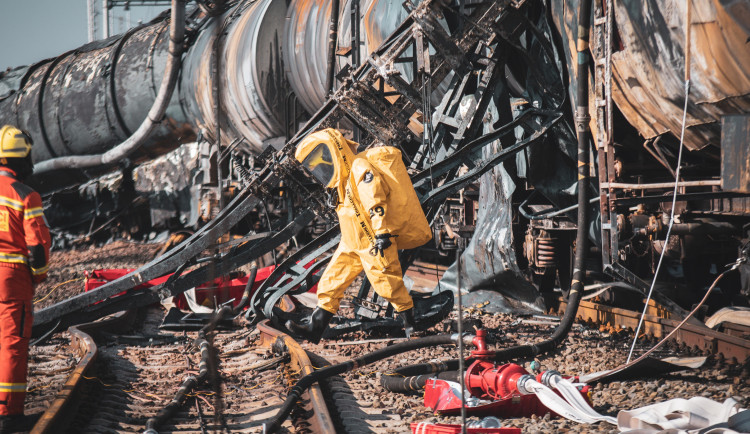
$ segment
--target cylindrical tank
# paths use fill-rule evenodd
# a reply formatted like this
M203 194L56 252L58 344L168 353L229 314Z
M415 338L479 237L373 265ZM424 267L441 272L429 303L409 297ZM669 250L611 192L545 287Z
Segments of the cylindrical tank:
M634 126L644 138L649 139L667 133L680 137L685 96L684 84L685 68L685 37L688 26L685 20L687 2L680 0L623 0L614 2L614 21L612 65L612 98L627 121ZM747 1L727 0L689 0L691 7L691 21L689 25L691 38L690 58L691 84L684 142L689 150L699 150L709 145L720 146L721 136L721 116L729 114L750 112L750 53L746 44L750 36L750 8ZM571 77L576 77L575 42L577 35L577 0L552 0L551 7L556 26L566 43L562 44ZM595 116L594 98L590 99L590 113ZM570 82L571 95L575 94L575 82Z
M203 129L210 138L216 139L216 91L222 107L221 133L222 143L226 144L237 139L243 139L252 151L258 152L262 151L264 140L283 134L283 106L285 87L280 46L283 36L282 32L286 13L286 2L277 0L262 0L241 5L227 12L220 21L214 20L200 35L188 52L184 64L181 82L181 91L188 112L199 129ZM215 74L215 43L217 34L221 34L221 49L219 83Z
M152 105L160 85L168 57L169 21L162 18L109 39L88 44L52 59L44 60L26 69L16 69L0 75L0 124L12 124L29 131L35 141L33 159L38 162L61 156L100 154L107 151L127 138L139 127ZM201 130L210 138L216 137L216 90L220 91L222 143L241 138L251 151L261 152L264 140L282 135L283 103L286 89L280 51L287 2L276 0L260 0L241 4L230 10L222 17L210 19L206 28L202 29L184 58L179 85L172 97L165 116L141 149L131 158L140 159L161 155L181 144L194 140ZM219 74L215 74L214 54L217 29L221 32Z
M328 38L332 9L330 0L293 0L288 10L285 31L284 61L288 80L303 107L312 114L325 103L327 92L325 86L328 73ZM362 48L359 63L363 62L398 26L409 15L403 6L403 2L398 0L362 0L360 4ZM351 14L352 0L341 2L342 7L339 17L338 42L338 52L351 48ZM338 70L351 61L350 56L339 56L337 64ZM406 76L410 80L410 67L397 66Z
M160 21L132 29L128 33L102 41L95 42L31 66L17 83L17 87L0 101L0 124L14 124L29 131L34 139L33 158L37 162L60 156L102 153L124 140L139 126L154 101L166 65L169 33L169 22ZM155 130L148 142L136 157L162 154L195 136L179 103L179 99L174 95L166 112L165 119Z
M238 4L217 18L208 18L196 12L190 14L194 30L188 31L186 41L191 44L184 56L179 81L164 118L133 159L153 158L194 139L199 135L215 140L219 129L223 145L240 140L250 152L262 152L265 141L284 134L284 111L289 83L308 112L314 112L325 102L329 29L332 5L324 0L295 0L290 3L283 0L257 0ZM29 131L36 142L33 159L38 162L62 156L101 154L119 144L138 128L151 107L160 84L168 57L169 22L164 13L159 19L104 41L98 41L24 69L0 73L0 124L9 123ZM408 15L400 0L362 0L360 12L363 48L359 57L361 63ZM351 45L350 17L351 2L341 2L338 38L339 49ZM398 65L408 80L411 65ZM350 59L343 56L338 59L339 69Z
M284 62L288 80L303 107L312 114L325 102L326 94L325 84L327 75L328 41L328 31L332 13L331 2L326 0L294 0L289 7L286 19L284 52Z

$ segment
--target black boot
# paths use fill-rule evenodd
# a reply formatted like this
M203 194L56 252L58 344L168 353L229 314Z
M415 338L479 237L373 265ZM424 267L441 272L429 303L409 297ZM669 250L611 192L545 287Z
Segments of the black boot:
M409 339L414 331L417 329L416 324L414 317L414 310L415 309L411 308L404 311L398 312L398 316L403 320L405 334L407 339Z
M310 342L317 344L320 340L323 333L334 315L326 310L319 307L316 307L307 322L301 325L290 321L285 322L286 328L294 334L303 338Z
M6 415L0 416L0 434L22 432L26 432L31 431L41 414L34 415Z

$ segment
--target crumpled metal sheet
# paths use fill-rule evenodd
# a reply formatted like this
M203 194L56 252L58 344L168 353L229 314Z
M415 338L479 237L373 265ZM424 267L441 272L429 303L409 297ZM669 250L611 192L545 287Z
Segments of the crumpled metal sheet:
M524 278L517 263L513 246L511 197L515 189L514 183L501 163L480 178L478 218L474 235L461 257L461 282L462 294L469 290L470 294L463 295L463 305L468 306L480 303L489 302L482 310L493 312L508 312L517 313L540 312L544 310L544 302L535 287ZM450 290L456 292L457 266L454 262L444 274L436 290ZM489 116L485 117L484 133L490 132L490 125L498 119L497 109L491 105L488 110ZM483 149L483 158L499 149L501 145L499 139Z
M621 41L621 46L615 46L612 58L613 81L612 85L613 99L627 120L647 139L669 132L676 137L680 136L684 100L685 42L685 0L623 0L614 2L615 39ZM750 52L746 45L750 32L750 16L746 2L726 0L692 1L691 57L691 87L684 144L691 150L698 150L710 144L720 147L721 115L750 112ZM570 78L576 77L575 44L577 36L577 14L578 2L574 0L553 0L551 4L552 16L561 35ZM594 99L590 98L590 114L595 118ZM570 96L575 95L575 79L569 85ZM592 47L595 47L595 38L591 37ZM596 131L593 119L592 131Z
M685 14L686 2L681 0L654 1L630 0L615 3L615 15L619 32L625 49L613 54L613 98L627 119L648 139L671 130L676 137L680 136L684 96L684 66ZM719 122L723 114L749 112L750 108L750 55L746 44L750 33L737 22L743 19L737 16L733 19L718 0L692 2L691 61L691 85L685 144L691 150L701 149L709 144L720 146L721 126Z
M186 223L190 217L191 209L191 187L194 183L195 176L199 169L199 147L197 143L190 143L181 146L175 150L138 167L134 170L133 175L135 189L138 194L148 198L152 227L168 227L170 222Z

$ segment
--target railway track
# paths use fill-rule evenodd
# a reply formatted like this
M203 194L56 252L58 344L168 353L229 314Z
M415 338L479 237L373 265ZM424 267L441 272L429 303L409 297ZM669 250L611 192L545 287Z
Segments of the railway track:
M729 324L727 328L728 333L720 332L699 324L686 323L673 335L673 340L682 345L688 346L695 350L708 354L720 355L727 359L735 359L740 363L750 360L750 331L745 327ZM578 318L599 325L609 325L622 329L636 329L640 316L640 312L608 306L603 304L587 301L581 301L578 310ZM681 321L664 317L658 313L665 313L665 310L652 301L644 318L643 333L661 339L672 331ZM561 301L559 310L564 311L568 304Z
M165 312L152 306L139 318L124 316L81 326L57 335L44 346L35 347L32 358L27 413L46 411L35 427L34 433L61 432L64 425L69 432L143 432L149 418L153 418L172 399L184 377L197 373L199 353L190 347L198 332L173 332L158 329ZM241 328L217 332L211 342L216 351L221 382L220 393L208 382L189 392L187 402L158 432L262 432L264 422L274 415L295 381L318 368L346 360L352 356L388 344L388 339L338 340L314 346L307 344L303 347L293 339L274 329L265 320L254 329ZM404 414L404 401L394 401L366 379L375 377L375 371L367 369L346 378L337 376L317 384L304 395L298 407L282 428L282 432L349 432L390 433L408 430L409 422L427 414L416 409L412 415ZM750 341L741 337L693 327L685 332L691 335L705 332L703 343L722 339L721 343L694 348L700 352L711 352L736 365L746 363ZM581 319L628 326L637 313L584 301L578 312ZM669 330L670 320L648 317L647 331L657 338ZM420 356L424 360L450 356L448 349L437 350ZM61 350L68 344L74 350L66 354ZM518 333L519 339L528 339L528 335Z
M175 396L183 377L196 374L199 356L189 348L197 332L171 332L158 329L163 317L163 311L156 307L149 307L137 330L113 332L110 326L92 323L80 328L91 334L71 342L78 352L89 350L59 390L54 404L50 406L35 427L34 433L60 433L66 425L68 432L93 433L120 432L144 432L148 420L156 415ZM270 350L259 344L259 334L245 328L227 333L218 333L213 343L218 352L219 368L224 385L220 398L208 384L202 384L189 394L189 400L180 411L159 430L165 432L211 432L218 431L241 432L258 432L262 430L261 423L271 415L284 398L283 380L294 372L287 356L274 356ZM85 393L70 393L71 390L85 390Z
M87 324L70 331L72 339L58 338L49 344L50 350L69 343L78 362L77 366L68 366L48 389L57 388L57 395L34 428L34 433L78 432L82 433L143 432L149 418L153 418L174 396L183 377L194 374L197 369L197 355L188 348L197 332L171 332L158 329L163 317L162 309L150 307L137 330L127 331L132 320L120 319ZM192 399L158 432L262 432L264 422L274 414L285 397L289 387L302 376L331 363L323 357L307 352L292 338L272 328L264 320L255 330L241 329L217 333L212 344L217 349L222 383L220 400L210 385L205 384L187 395ZM360 406L352 391L340 377L334 377L313 387L304 395L299 407L283 427L288 432L316 433L351 432L390 433L404 430L400 416L390 417L382 411ZM44 401L40 393L39 399L30 399L31 408L44 409ZM41 371L41 365L34 370Z

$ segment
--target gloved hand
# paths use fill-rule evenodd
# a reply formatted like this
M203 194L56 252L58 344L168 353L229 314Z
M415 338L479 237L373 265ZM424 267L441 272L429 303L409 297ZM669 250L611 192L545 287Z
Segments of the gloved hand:
M384 250L390 247L393 244L390 240L391 237L397 237L397 235L385 234L375 235L375 243L374 247L369 251L374 257L379 253L381 257L384 257Z

